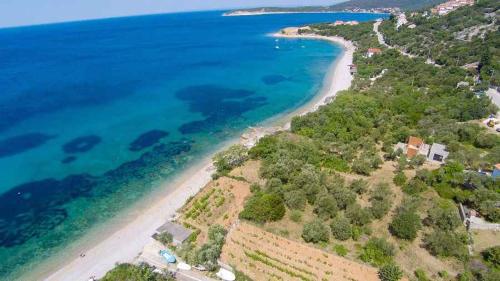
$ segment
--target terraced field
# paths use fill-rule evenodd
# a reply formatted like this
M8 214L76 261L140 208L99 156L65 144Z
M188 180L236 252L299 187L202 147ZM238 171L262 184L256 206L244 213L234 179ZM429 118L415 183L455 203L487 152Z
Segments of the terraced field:
M313 281L317 280L326 281L379 281L376 268L351 261L347 259L324 252L318 249L283 238L244 222L241 222L233 227L228 236L221 257L223 262L233 265L254 280L286 280Z

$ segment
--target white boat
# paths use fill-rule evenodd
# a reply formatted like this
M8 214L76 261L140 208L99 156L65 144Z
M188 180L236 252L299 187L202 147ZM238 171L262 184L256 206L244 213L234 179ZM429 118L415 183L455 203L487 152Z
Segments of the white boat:
M280 47L279 46L275 46L275 49L280 49Z
M222 280L227 281L234 281L236 278L234 273L230 271L223 268L220 268L216 275L218 277Z
M183 262L179 262L177 265L177 268L181 270L185 270L187 271L191 270L191 266L190 265Z

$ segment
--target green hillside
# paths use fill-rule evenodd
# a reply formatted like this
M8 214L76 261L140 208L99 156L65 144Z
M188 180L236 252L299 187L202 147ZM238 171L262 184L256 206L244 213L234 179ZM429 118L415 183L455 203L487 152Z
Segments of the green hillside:
M495 85L500 85L500 38L498 18L500 17L500 2L493 0L480 0L477 4L471 7L463 7L445 16L424 16L421 12L407 18L409 22L415 24L415 28L409 28L408 25L396 30L395 25L395 19L382 23L381 28L388 44L400 47L410 53L433 60L442 65L453 66L462 66L473 63L479 63L479 70L483 81L489 81Z
M417 10L430 7L446 1L442 0L423 0L419 1L411 0L352 0L329 6L313 6L291 7L264 7L235 10L231 12L305 12L329 12L346 10L359 9L388 8L399 8L403 10Z

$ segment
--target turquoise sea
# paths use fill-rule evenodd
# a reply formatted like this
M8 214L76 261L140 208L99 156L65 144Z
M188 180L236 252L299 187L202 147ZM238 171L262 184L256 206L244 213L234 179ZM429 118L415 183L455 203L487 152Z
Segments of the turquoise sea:
M50 257L64 255L64 248L149 194L226 141L238 136L248 126L257 125L274 116L289 113L312 99L321 88L323 79L330 65L341 52L340 47L322 41L277 39L267 36L283 27L339 20L372 20L382 15L349 13L272 15L253 17L221 17L222 12L198 12L121 18L4 29L0 29L0 258L0 280L23 280L20 276Z

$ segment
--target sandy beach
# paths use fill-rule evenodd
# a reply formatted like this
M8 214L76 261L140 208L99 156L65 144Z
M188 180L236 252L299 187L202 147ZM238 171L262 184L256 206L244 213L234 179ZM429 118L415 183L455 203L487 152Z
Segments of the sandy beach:
M84 258L76 255L73 260L68 260L66 264L56 271L47 276L44 280L52 280L56 281L63 280L87 280L92 276L99 278L103 276L118 263L127 262L132 262L150 240L156 229L175 214L177 209L183 206L187 199L195 194L209 182L214 169L210 158L200 160L199 164L184 172L176 181L167 183L162 189L167 191L164 196L154 198L139 210L133 210L137 215L129 222L103 240L95 244L92 248L85 251ZM316 110L321 106L331 101L339 91L348 89L353 79L349 72L349 66L352 62L355 47L352 43L341 38L312 35L299 35L297 27L294 34L294 29L287 29L287 34L277 33L272 36L283 38L299 38L321 40L326 40L342 46L344 51L332 64L325 78L321 92L312 100L305 105L289 114L284 115L272 121L275 125L279 124L283 129L289 129L292 116L304 114ZM238 140L235 140L227 143L233 143Z

